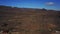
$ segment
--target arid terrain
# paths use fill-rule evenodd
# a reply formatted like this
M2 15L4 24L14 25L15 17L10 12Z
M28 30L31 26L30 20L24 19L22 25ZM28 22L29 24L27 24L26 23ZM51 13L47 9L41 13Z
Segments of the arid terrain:
M56 34L57 32L55 31L59 31L60 33L60 11L53 10L41 9L25 8L20 8L14 7L4 6L0 6L0 32L3 34L3 33L12 34ZM3 31L3 32L2 33L2 31Z

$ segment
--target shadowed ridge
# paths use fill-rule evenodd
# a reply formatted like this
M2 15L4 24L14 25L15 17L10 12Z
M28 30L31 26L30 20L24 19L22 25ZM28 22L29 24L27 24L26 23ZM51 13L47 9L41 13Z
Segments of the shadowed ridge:
M13 8L10 6L6 6L0 5L0 8Z

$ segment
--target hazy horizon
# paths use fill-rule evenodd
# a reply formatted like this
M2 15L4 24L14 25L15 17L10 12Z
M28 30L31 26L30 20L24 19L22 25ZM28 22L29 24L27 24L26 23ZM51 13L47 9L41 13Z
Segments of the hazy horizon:
M40 9L44 8L50 10L50 9L53 10L60 10L60 6L59 8L60 4L59 5L60 1L60 0L0 0L0 5L10 6L22 8L36 8Z

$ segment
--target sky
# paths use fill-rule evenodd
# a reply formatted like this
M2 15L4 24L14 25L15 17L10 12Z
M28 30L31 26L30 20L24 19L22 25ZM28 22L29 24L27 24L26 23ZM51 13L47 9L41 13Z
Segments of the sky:
M42 8L55 10L60 10L60 0L0 0L0 5L10 6L14 7L25 8L36 8L41 9Z

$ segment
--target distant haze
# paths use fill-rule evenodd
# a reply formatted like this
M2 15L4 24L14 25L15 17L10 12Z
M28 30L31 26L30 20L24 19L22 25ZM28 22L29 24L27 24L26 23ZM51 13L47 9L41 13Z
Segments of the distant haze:
M3 5L12 6L24 8L43 8L56 10L60 10L60 0L0 0L0 5Z

